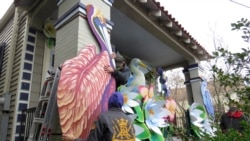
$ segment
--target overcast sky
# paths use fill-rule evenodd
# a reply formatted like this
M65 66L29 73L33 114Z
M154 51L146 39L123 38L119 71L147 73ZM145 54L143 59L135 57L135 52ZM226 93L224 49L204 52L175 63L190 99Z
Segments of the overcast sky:
M245 47L249 47L249 44L245 43L241 38L241 32L231 31L231 27L230 24L244 18L250 19L250 0L233 0L245 4L247 7L240 5L235 3L230 0L159 0L165 8L190 34L210 53L214 50L214 46L212 44L213 34L212 36L212 31L219 35L228 46L231 51L239 51L239 48ZM0 5L0 19L2 17L9 7L13 0L1 0Z
M229 0L158 0L162 3L167 11L191 34L204 48L210 52L214 51L214 47L212 43L213 36L212 31L222 38L223 42L224 42L228 45L228 49L232 51L239 51L240 48L245 47L249 47L249 45L243 41L241 37L242 33L235 31L231 31L231 23L238 21L242 18L246 18L250 20L250 7L248 8L241 5L235 3ZM250 6L250 0L234 0L240 2L246 4L246 6Z
M0 3L0 20L2 17L8 9L11 4L13 1L14 0L1 0Z

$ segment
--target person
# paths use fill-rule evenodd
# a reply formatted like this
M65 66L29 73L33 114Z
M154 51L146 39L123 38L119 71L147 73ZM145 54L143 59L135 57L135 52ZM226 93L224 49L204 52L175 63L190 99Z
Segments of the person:
M242 132L243 128L242 124L240 123L245 120L245 116L244 116L243 112L239 111L237 107L235 106L230 106L229 111L225 113L221 116L220 123L220 127L223 133L226 133L228 129L234 129L240 132Z
M117 66L116 69L114 69L110 66L108 65L104 66L104 71L108 73L112 73L110 74L115 78L116 82L116 86L119 87L121 85L125 85L127 82L131 74L131 72L128 66L127 65L125 60L123 56L121 56L119 52L116 54L111 54L111 58L115 58L116 66Z
M131 118L122 111L121 109L124 101L123 96L120 92L114 92L110 97L108 103L108 111L103 113L99 115L97 119L92 126L88 139L88 141L135 141L135 132Z

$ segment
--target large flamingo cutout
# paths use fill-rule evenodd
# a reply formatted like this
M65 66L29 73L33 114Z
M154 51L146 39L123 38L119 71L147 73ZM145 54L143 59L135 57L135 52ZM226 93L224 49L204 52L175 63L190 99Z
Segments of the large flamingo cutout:
M115 67L114 61L110 58L111 48L109 37L106 27L104 18L102 18L101 13L95 9L92 5L87 5L87 17L89 25L100 46L100 53L97 53L95 45L90 45L81 50L78 56L64 62L62 68L60 79L58 86L57 97L58 108L62 132L65 137L73 139L79 138L86 139L89 133L91 126L93 122L97 117L100 113L107 110L107 101L110 95L115 89L115 81L110 74L105 72L103 68L104 65L110 65Z

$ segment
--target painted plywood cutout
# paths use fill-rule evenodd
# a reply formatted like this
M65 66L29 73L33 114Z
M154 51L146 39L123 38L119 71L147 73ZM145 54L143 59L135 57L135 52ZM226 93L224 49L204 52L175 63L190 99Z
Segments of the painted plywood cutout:
M110 74L105 72L103 68L104 65L109 65L115 67L115 65L112 61L110 57L111 47L108 33L106 27L104 18L102 18L101 13L95 9L92 5L87 5L87 17L90 27L100 46L101 51L98 54L94 45L90 45L81 50L78 56L64 62L62 68L60 79L58 87L57 100L61 127L63 135L69 138L74 139L79 138L86 139L89 133L90 128L93 122L100 113L107 110L107 101L111 93L115 91L115 81Z
M130 69L133 75L126 86L124 84L117 89L123 94L124 100L124 104L122 108L124 112L134 120L134 125L136 137L137 141L143 140L154 141L165 141L163 134L161 130L169 125L166 119L168 117L171 115L170 111L164 107L165 101L159 98L158 96L154 95L154 89L153 85L148 86L146 83L146 80L144 72L140 67L149 68L139 59L134 57L130 63Z

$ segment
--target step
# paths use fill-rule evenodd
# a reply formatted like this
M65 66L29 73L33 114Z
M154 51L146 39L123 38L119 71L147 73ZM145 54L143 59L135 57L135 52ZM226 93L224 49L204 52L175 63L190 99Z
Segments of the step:
M44 118L34 118L34 120L33 118L34 122L39 123L43 123L44 122Z
M40 101L48 101L50 97L49 96L47 97L40 97Z

